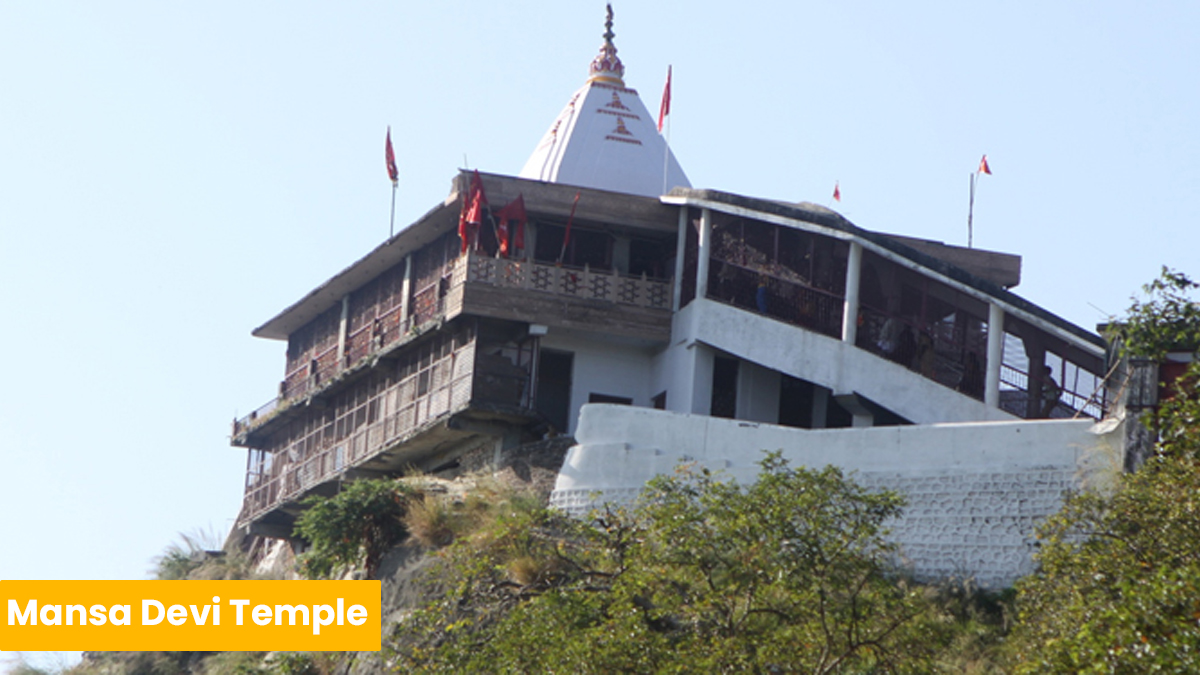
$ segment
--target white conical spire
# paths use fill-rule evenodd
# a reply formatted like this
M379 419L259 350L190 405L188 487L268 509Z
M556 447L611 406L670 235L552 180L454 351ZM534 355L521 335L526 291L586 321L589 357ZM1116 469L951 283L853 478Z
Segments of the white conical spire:
M655 120L641 101L636 90L624 87L624 69L612 40L612 8L609 4L603 43L599 53L590 65L588 82L575 93L536 148L520 172L519 177L656 197L676 186L690 187L689 181L657 129Z

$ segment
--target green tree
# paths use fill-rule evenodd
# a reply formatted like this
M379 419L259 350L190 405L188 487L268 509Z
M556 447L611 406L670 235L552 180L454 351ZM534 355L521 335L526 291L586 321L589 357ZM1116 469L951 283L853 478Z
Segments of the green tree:
M407 535L403 520L410 489L403 484L390 479L352 481L333 497L311 496L302 502L307 508L296 521L295 533L310 543L310 550L301 555L299 561L302 574L311 578L323 578L350 567L361 567L368 578L374 578L383 555Z
M1147 419L1160 434L1156 452L1136 473L1123 475L1112 494L1082 493L1069 497L1063 510L1040 528L1039 572L1018 583L1019 620L1006 646L1016 673L1087 673L1200 672L1200 400L1196 393L1200 366L1195 363L1176 385L1172 397ZM1187 276L1164 269L1161 278L1146 286L1148 299L1134 302L1125 320L1117 324L1124 342L1123 354L1160 359L1169 351L1195 351L1200 344L1200 306L1187 295L1197 287Z
M1158 457L1124 479L1113 496L1085 493L1070 498L1065 508L1041 528L1040 572L1018 583L1019 622L1009 642L1018 673L1200 672L1200 531L1200 468L1192 458Z
M1120 338L1122 355L1142 357L1161 361L1170 350L1195 351L1200 344L1200 305L1188 295L1200 285L1185 274L1163 266L1159 278L1143 286L1144 299L1134 298L1124 318L1109 325L1114 331L1110 337Z
M900 513L904 500L896 494L867 492L832 467L817 471L790 467L777 453L766 457L756 483L746 486L710 473L688 469L652 480L634 511L609 510L583 522L543 508L508 515L487 531L460 540L446 550L452 591L401 627L397 653L403 666L428 672L796 672L800 673L931 672L933 655L947 632L924 591L893 575L894 545L886 541L884 523Z
M1122 356L1148 359L1162 363L1169 352L1189 352L1195 355L1200 348L1200 304L1190 296L1200 285L1185 274L1163 267L1159 278L1143 287L1145 300L1134 299L1123 320L1111 324L1111 336L1120 346ZM1143 417L1143 423L1157 434L1159 442L1156 450L1159 455L1180 454L1200 457L1200 367L1195 363L1175 382L1172 395Z

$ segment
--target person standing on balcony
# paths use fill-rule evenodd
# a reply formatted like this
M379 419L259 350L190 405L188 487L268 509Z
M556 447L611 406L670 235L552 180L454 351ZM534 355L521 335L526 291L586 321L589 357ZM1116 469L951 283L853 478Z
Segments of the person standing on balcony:
M1061 397L1062 391L1059 385L1053 377L1053 370L1051 366L1045 366L1041 394L1041 399L1042 407L1040 417L1049 419L1053 411L1057 406Z
M974 352L968 352L967 354L962 377L958 385L958 391L976 398L982 398L984 392L985 382L983 372L978 358Z
M760 274L756 294L756 305L759 312L763 314L767 314L768 306L767 300L768 278L766 274Z
M901 323L894 315L887 317L880 331L879 338L876 345L887 358L892 358L897 349L901 330Z
M934 379L936 363L935 358L936 356L932 339L927 332L922 331L918 340L914 365L915 369L923 376L930 379Z

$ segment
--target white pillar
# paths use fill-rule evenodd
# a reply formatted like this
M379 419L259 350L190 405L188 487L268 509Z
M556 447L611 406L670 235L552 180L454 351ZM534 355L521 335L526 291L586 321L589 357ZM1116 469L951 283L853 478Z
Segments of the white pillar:
M862 254L862 246L856 241L851 241L850 245L846 275L842 331L842 341L852 345L856 343Z
M712 222L710 209L701 209L701 227L699 235L696 288L696 299L707 297L706 290L709 273L709 264Z
M678 229L673 288L672 310L677 312L681 309L682 287L682 278L685 267L686 242L689 208L685 205L680 207L678 222Z
M340 368L344 362L346 342L348 329L348 319L350 295L348 294L342 298L342 304L339 325L337 352L337 362Z
M697 341L688 346L688 350L691 354L691 361L693 370L690 409L691 414L711 415L711 406L713 390L713 372L715 357L715 351Z
M408 320L410 313L410 296L411 282L412 260L412 254L408 254L405 259L405 270L402 284L401 295L400 324L403 330L403 325Z
M828 412L828 406L830 394L830 390L820 386L813 386L813 398L811 412L811 427L814 429L822 429L826 428L826 420Z
M1000 401L999 390L1004 341L1004 310L995 303L989 303L989 309L985 388L984 398L985 404L998 409Z

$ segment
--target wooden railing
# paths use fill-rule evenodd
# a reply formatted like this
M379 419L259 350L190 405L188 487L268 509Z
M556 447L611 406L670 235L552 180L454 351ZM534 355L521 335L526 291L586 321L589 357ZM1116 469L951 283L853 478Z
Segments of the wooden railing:
M444 317L448 310L446 301L453 291L467 284L484 284L504 288L523 289L574 298L599 300L640 307L669 310L671 305L671 281L610 272L491 257L471 252L449 262L438 277L441 281L413 291L408 316L403 316L398 305L346 335L343 359L338 360L336 346L323 351L305 364L288 373L280 387L280 396L233 423L233 436L237 437L265 421L271 413L288 401L299 399L318 390L344 370L358 363L364 358L399 341L415 329Z
M587 267L578 268L526 261L486 257L471 253L464 281L468 283L481 283L499 287L529 290L576 298L600 300L641 307L669 310L671 301L671 281L628 275L613 271L593 271Z
M307 456L300 450L293 452L287 448L274 452L257 452L257 462L252 458L248 472L240 525L246 525L283 502L298 498L314 486L335 478L348 468L358 465L437 419L467 407L471 400L474 348L472 342L403 379L379 394L380 399L392 393L400 403L395 411L387 411L377 420L369 422L346 436ZM297 448L304 448L307 438L299 438L292 444ZM296 460L287 459L294 453Z

